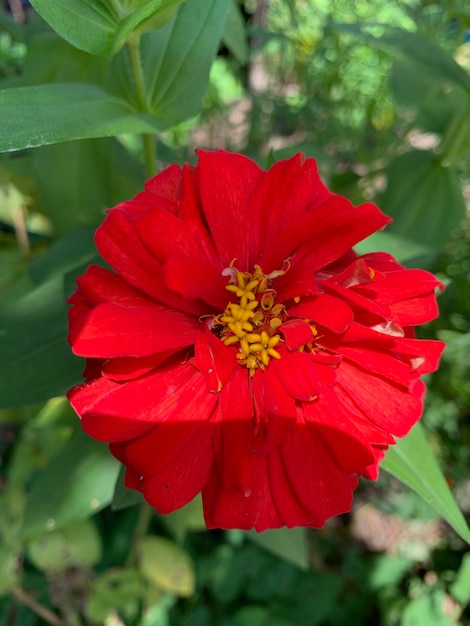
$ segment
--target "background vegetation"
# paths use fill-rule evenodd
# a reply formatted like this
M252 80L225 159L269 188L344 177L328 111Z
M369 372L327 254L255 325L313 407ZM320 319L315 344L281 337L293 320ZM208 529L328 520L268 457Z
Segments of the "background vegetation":
M470 191L470 9L464 0L187 0L66 0L3 1L0 5L0 275L0 625L128 626L447 626L470 623L470 565L468 529L451 493L468 519L470 512L470 221L467 208ZM194 147L241 150L264 166L300 151L317 159L323 176L332 189L356 202L372 200L395 219L392 227L357 246L359 251L388 250L407 266L421 266L438 273L448 287L440 297L441 318L422 331L422 336L443 338L448 344L440 371L430 379L423 430L417 430L387 457L379 482L360 485L352 513L329 521L323 530L282 530L257 533L205 531L198 500L168 517L158 517L135 494L124 489L118 465L104 446L86 438L62 394L80 380L84 362L72 356L66 341L66 297L73 291L75 279L96 256L92 235L107 208L139 191L145 179L171 162L195 161Z

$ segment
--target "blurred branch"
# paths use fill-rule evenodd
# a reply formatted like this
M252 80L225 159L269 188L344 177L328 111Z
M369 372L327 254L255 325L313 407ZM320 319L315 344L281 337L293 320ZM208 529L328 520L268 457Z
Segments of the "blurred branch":
M22 23L25 21L25 12L22 5L21 0L9 0L8 4L10 8L12 16L15 22Z
M64 626L64 625L60 618L46 607L41 604L27 591L18 585L16 585L10 590L13 597L21 603L25 605L44 620L54 626Z

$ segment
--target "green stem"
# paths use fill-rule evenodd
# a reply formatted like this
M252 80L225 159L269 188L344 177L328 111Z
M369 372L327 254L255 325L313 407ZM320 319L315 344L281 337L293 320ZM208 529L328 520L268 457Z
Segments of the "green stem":
M46 622L54 626L64 626L61 620L57 615L41 604L34 598L34 596L19 585L15 585L10 590L11 595L18 601L28 607Z
M145 91L145 86L140 53L140 37L134 34L133 36L129 37L126 44L135 88L138 110L144 113L151 114ZM156 150L156 138L155 134L142 134L143 141L145 164L148 177L152 177L157 173Z
M139 509L138 517L131 541L126 563L127 566L133 566L137 560L137 555L138 545L143 538L147 533L154 511L147 503L143 503Z

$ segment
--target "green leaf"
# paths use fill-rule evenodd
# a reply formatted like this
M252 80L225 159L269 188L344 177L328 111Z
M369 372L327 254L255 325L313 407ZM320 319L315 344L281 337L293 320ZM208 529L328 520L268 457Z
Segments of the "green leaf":
M31 3L40 16L62 37L78 48L94 54L107 55L113 48L113 39L117 19L113 10L112 3L101 0L94 1L88 0L56 0L52 3L48 0L32 0Z
M432 253L432 249L419 243L388 232L379 231L357 244L354 248L357 253L361 255L379 251L387 252L395 257L400 263Z
M0 407L18 406L46 400L56 395L61 395L80 380L84 362L72 354L66 339L67 321L62 278L51 278L27 294L0 314Z
M455 620L447 610L448 600L445 593L442 589L430 587L420 596L411 600L405 607L401 617L400 626L455 626Z
M302 527L289 529L284 528L273 530L268 530L260 534L253 531L246 532L246 535L251 541L267 550L281 559L294 564L302 569L308 569L309 565L308 556L308 545L306 533L306 529Z
M134 30L138 33L142 33L162 27L167 23L172 16L176 8L187 0L153 0L145 2L144 0L135 0L137 4L144 4L120 22L115 35L115 48L119 47L127 36Z
M415 68L417 73L427 75L433 80L449 85L455 85L470 93L470 77L464 69L445 51L437 45L419 33L414 33L377 24L362 25L358 24L332 24L331 26L339 31L359 37L375 47L405 60Z
M407 437L398 441L397 445L390 448L382 465L385 470L397 478L409 487L434 509L466 542L470 544L470 531L460 510L449 488L440 468L430 447L421 424L417 424Z
M111 506L112 510L118 510L145 503L145 501L142 493L133 489L127 488L124 483L125 475L126 470L124 466L121 466L114 488L113 496Z
M92 54L108 56L121 46L126 37L143 22L149 18L167 12L169 8L178 5L183 0L142 0L136 3L123 4L109 0L53 0L32 0L31 3L36 10L51 26L59 35L76 47Z
M97 253L93 238L95 230L92 226L83 225L78 227L64 236L58 239L41 255L34 258L30 264L29 268L29 272L35 283L42 283L52 278L62 276L77 267L89 263L96 257Z
M466 209L457 172L452 166L445 167L432 152L416 150L399 156L387 167L388 184L384 193L377 201L382 210L393 218L394 222L387 227L387 231L435 249L438 249L447 242L453 230L465 216Z
M133 112L128 104L122 100L109 94L96 85L69 83L71 84L50 84L31 87L24 87L0 91L0 116L2 120L2 132L0 136L0 151L10 151L56 143L77 139L112 136L127 133L153 133L159 126L150 116Z
M149 102L156 117L169 126L174 125L200 112L208 84L210 68L215 57L223 31L230 4L227 0L190 0L181 7L174 18L164 28L145 35L142 39L142 59Z
M130 198L143 188L144 178L143 168L115 138L102 138L101 139L85 140L46 146L34 151L32 155L32 166L37 176L39 194L46 214L53 224L55 234L59 235L68 232L80 224L92 224L96 226L105 218L105 209L113 206L126 198ZM51 180L50 172L54 172L54 176Z
M178 543L182 543L187 532L192 531L199 532L205 530L206 526L203 513L202 498L200 494L184 506L167 515L161 516L161 521Z
M276 615L267 608L261 605L249 605L241 608L234 613L235 623L238 626L295 626L294 622L286 620Z
M63 528L57 529L35 536L28 544L28 555L33 564L40 570L52 573L62 572L73 567L91 567L101 560L102 552L102 546L100 536L93 521L84 519L71 524Z
M36 478L32 485L24 522L23 535L26 539L43 532L65 527L73 522L89 518L111 502L113 490L119 469L119 463L113 458L105 444L93 440L78 429L63 449Z
M93 623L99 623L104 624L108 615L117 611L121 614L126 615L126 611L133 608L134 604L138 601L142 601L145 596L145 588L142 578L137 570L133 569L114 569L106 571L93 580L93 585L90 591L90 595L87 599L86 614Z
M243 65L247 64L249 57L249 51L245 23L238 4L237 0L229 0L229 8L222 40L238 62Z
M48 30L39 32L32 37L28 44L28 48L21 79L21 86L30 86L48 83L87 83L99 85L103 85L107 63L106 58L98 58L74 47L62 39L54 31Z
M468 553L463 556L462 562L455 579L450 589L451 595L464 606L470 602L470 553Z
M187 552L165 537L147 536L141 542L138 547L140 568L143 575L157 588L174 593L182 597L190 597L195 591L195 575L194 566Z

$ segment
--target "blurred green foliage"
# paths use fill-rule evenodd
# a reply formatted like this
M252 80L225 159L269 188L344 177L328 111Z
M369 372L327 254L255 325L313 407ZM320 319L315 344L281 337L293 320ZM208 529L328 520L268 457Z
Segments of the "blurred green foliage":
M440 297L441 317L421 333L448 341L441 369L430 379L425 423L430 437L431 462L437 456L467 518L470 513L470 223L467 210L470 181L470 11L464 1L404 0L386 4L379 0L185 0L125 0L109 2L33 0L36 11L23 2L0 2L0 144L5 152L0 157L0 626L20 625L191 626L448 626L470 622L470 565L464 542L437 520L436 508L457 528L451 500L446 514L430 493L432 509L385 473L376 484L362 484L354 513L331 521L322 531L205 532L198 499L168 517L157 517L135 493L124 489L118 465L104 446L86 438L62 394L80 379L83 363L71 355L66 340L65 298L73 291L75 279L96 256L92 234L107 208L137 192L154 165L156 136L159 166L194 159L194 146L242 150L263 165L301 150L316 158L329 185L355 202L373 200L396 219L392 227L362 243L358 251L388 250L404 263L436 270L448 287ZM413 476L398 464L398 476L410 483Z

